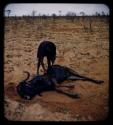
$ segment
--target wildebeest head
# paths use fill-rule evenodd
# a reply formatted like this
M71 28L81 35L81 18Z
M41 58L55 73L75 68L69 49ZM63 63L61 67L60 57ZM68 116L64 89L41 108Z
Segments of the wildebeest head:
M20 82L17 86L17 91L19 95L23 98L27 99L31 99L30 95L29 97L26 90L26 85L28 85L28 80L27 82L28 78L29 80L30 74L31 73L24 71L24 73L27 73L27 78Z
M24 72L27 73L27 78L25 80L21 81L17 87L17 91L20 96L21 97L28 100L32 99L35 95L37 95L41 96L41 92L46 91L47 89L47 91L52 89L55 87L53 86L50 87L50 84L47 83L49 83L47 78L46 80L46 76L42 75L35 76L35 77L28 81L26 80L28 80L30 75L29 72Z

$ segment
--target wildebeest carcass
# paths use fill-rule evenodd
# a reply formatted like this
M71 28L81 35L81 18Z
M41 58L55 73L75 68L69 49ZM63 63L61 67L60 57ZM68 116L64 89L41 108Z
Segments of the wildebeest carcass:
M38 60L37 69L37 74L39 74L39 70L40 66L41 65L45 73L46 73L46 71L43 60L45 56L46 58L47 56L47 61L48 67L54 64L56 57L56 47L54 43L49 41L44 41L42 42L41 42L38 48L37 55Z
M62 87L62 82L66 80L85 80L90 81L94 83L99 84L103 83L105 81L99 80L95 80L91 78L86 77L78 74L78 73L71 69L70 68L58 65L53 65L49 67L48 66L47 73L43 75L38 75L36 76L32 79L28 81L30 74L27 72L26 72L28 75L26 79L19 83L19 85L17 87L17 91L20 96L25 99L31 99L36 95L41 95L42 92L47 91L54 90L60 93L65 94L68 96L75 98L79 97L80 96L76 93L71 93L65 92L59 88ZM64 86L67 87L73 87L71 86Z

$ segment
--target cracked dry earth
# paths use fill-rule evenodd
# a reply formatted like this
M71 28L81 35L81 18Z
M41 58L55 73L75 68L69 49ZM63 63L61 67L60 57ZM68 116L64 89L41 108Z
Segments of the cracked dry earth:
M5 40L4 57L4 104L5 113L4 115L8 120L19 121L94 121L103 120L107 118L109 111L108 103L109 89L108 91L109 85L109 26L108 17L81 17L77 18L73 21L64 18L54 19L44 19L40 20L36 18L34 20L31 18L26 19L25 17L19 18L5 18L5 32L4 36ZM75 88L71 90L63 88L66 91L72 91L80 94L80 99L73 99L71 98L53 91L47 92L42 93L42 96L37 96L30 101L24 100L19 97L16 91L16 85L22 80L26 77L23 73L24 69L30 72L32 77L36 72L36 66L37 62L36 57L37 48L39 44L42 39L46 39L52 41L56 44L57 48L57 58L55 63L69 67L81 74L92 78L97 79L104 80L103 84L99 85L86 81L66 81L62 84L75 84ZM90 18L92 22L92 28L90 31L88 22Z

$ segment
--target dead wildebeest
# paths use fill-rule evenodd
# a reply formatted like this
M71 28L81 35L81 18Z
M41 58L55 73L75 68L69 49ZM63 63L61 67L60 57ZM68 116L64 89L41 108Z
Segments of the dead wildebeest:
M55 63L56 55L56 48L55 44L49 41L45 41L41 42L41 43L38 48L37 56L38 60L37 70L37 74L39 74L39 69L41 64L44 71L45 74L46 72L46 71L43 60L45 56L46 58L47 56L47 59L48 67L52 65L53 65L54 61Z
M86 80L90 81L94 83L100 84L104 82L105 81L100 80L96 80L80 75L76 72L69 68L63 66L57 65L52 65L54 66L50 66L47 70L47 74L41 75L38 76L38 75L31 80L28 81L30 74L27 72L28 75L26 79L19 83L19 85L17 87L17 91L19 95L23 98L27 99L31 99L36 95L41 95L41 93L45 91L54 90L60 93L65 94L68 96L75 98L79 97L79 95L75 93L71 93L65 92L59 88L62 87L75 87L71 85L72 86L66 85L68 86L64 85L66 86L61 85L63 81L68 80Z

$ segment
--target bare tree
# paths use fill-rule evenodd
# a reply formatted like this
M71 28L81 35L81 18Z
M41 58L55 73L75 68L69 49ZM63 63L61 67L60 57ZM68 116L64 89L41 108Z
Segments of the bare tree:
M45 14L43 14L42 17L42 19L47 19L47 15Z
M54 21L56 17L56 14L54 13L52 15Z
M59 12L59 16L61 16L62 11L60 9Z
M34 19L36 12L34 9L31 14Z
M11 10L6 10L8 16L8 18L11 12Z
M73 22L76 15L76 13L74 12L67 12L66 17L66 18L71 20Z
M96 12L95 11L95 16L100 16L100 13Z
M91 16L86 16L88 17L84 18L83 22L83 26L86 32L87 31L92 32L93 31L92 26L93 21Z
M85 16L85 12L80 12L81 17L82 16Z
M105 16L106 15L104 11L102 11L102 16Z
M92 32L92 23L93 21L91 17L89 15L89 31Z
M72 12L69 12L65 15L68 16L76 16L76 13Z

